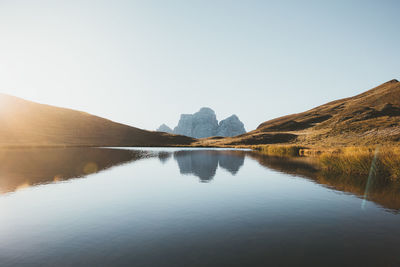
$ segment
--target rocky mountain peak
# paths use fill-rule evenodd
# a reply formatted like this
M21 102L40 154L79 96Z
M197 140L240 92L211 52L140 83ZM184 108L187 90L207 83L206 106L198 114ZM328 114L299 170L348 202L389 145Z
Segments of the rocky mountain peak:
M177 125L172 132L175 134L184 135L197 138L204 138L214 136L225 136L223 137L239 135L247 132L246 131L243 124L235 114L218 123L215 112L210 108L206 107L202 107L199 111L193 114L181 114L180 119ZM166 127L163 127L165 132ZM162 127L160 126L158 130Z
M174 132L173 131L170 127L165 124L163 124L155 131L170 133Z
M197 113L204 113L211 114L215 115L215 111L210 108L206 107L202 107Z
M244 126L244 125L239 119L236 115L231 115L231 116L219 122L219 128L218 126L217 136L222 136L227 137L234 136L246 133Z

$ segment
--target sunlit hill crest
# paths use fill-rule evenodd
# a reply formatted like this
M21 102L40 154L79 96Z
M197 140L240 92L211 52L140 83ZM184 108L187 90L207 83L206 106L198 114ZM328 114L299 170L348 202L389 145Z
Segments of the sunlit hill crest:
M19 98L3 94L0 94L0 138L0 147L48 146L148 146L185 144L189 144L195 139L165 133L153 132L144 130L118 123L96 116L83 112L30 102Z

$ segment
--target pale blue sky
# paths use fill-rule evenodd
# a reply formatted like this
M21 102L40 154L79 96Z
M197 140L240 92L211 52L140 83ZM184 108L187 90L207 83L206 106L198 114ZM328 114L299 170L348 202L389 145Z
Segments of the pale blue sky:
M275 117L306 110L329 101L353 95L394 78L400 79L400 1L220 1L148 1L34 1L0 0L0 91L38 102L81 110L141 128L154 129L162 123L175 127L181 113L192 113L204 106L212 107L220 120L235 112L245 124L247 130L252 130L262 122Z

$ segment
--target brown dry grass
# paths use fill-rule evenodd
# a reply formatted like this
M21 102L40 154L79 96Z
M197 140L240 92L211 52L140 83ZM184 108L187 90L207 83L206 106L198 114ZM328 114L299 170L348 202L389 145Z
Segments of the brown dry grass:
M342 148L338 151L332 152L325 152L320 155L319 158L323 168L328 171L334 173L340 173L354 175L365 175L372 174L381 177L393 180L400 180L400 147L387 146L379 147L380 146L372 147L367 146L365 147L350 147Z
M400 83L396 80L391 80L361 94L347 98L333 101L304 112L285 116L264 122L255 130L243 135L211 141L206 139L198 141L199 145L204 144L217 146L230 145L287 144L302 146L325 146L329 147L346 146L367 146L381 144L398 144L400 140Z
M318 183L333 189L351 193L379 204L386 208L396 210L397 213L400 209L400 182L396 180L387 179L387 177L382 177L375 175L369 179L369 175L351 175L344 173L333 173L322 167L318 154L313 154L316 156L303 157L279 157L266 155L260 152L253 151L247 153L250 157L256 160L263 166L277 171L310 179ZM325 150L325 153L332 153L335 149Z
M254 146L251 148L262 153L273 156L278 156L282 157L287 156L291 157L296 156L300 156L301 154L301 150L305 148L301 146L291 145L257 145L259 146Z
M291 157L295 156L308 156L317 159L322 169L328 173L354 175L366 175L373 174L381 179L400 180L400 146L355 146L334 148L330 147L305 147L294 145L263 145L261 146L253 146L252 148L264 154L272 156L287 156Z
M51 106L39 104L21 99L16 97L0 94L0 147L36 147L59 146L157 146L188 145L192 143L195 139L188 137L148 131L115 122L83 112Z

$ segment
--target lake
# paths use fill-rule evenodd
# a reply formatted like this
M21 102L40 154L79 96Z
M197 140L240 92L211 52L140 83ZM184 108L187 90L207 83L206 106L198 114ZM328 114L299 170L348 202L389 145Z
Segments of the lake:
M400 266L400 188L357 177L339 177L319 172L312 160L306 158L290 159L270 157L247 150L167 148L51 148L45 149L20 149L0 150L0 266L235 266Z

